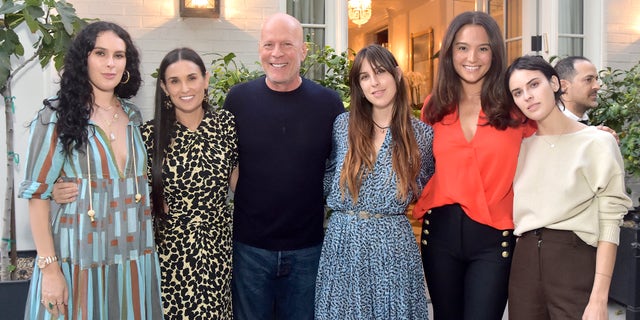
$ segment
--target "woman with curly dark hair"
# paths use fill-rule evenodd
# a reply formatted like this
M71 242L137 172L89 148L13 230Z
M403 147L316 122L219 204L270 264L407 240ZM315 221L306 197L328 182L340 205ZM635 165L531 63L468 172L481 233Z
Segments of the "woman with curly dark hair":
M159 285L159 264L154 242L146 170L146 152L139 127L142 121L139 109L128 100L137 93L141 82L138 53L128 33L118 25L107 22L95 22L86 26L74 40L66 56L57 97L46 99L43 107L32 122L25 179L20 186L19 197L29 199L30 222L38 257L31 284L25 318L30 319L43 319L52 316L65 315L69 319L100 319L115 318L138 319L162 319ZM58 176L76 182L79 190L75 201L61 205L53 211L50 204L53 186Z

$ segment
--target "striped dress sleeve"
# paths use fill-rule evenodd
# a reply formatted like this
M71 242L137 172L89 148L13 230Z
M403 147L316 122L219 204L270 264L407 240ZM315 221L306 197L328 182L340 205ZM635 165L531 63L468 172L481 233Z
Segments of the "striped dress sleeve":
M28 142L27 159L25 171L25 177L20 185L18 197L28 199L34 198L39 199L49 199L53 188L53 184L60 175L65 160L62 151L55 128L56 124L57 116L55 111L48 107L44 107L38 113L30 125L30 134Z

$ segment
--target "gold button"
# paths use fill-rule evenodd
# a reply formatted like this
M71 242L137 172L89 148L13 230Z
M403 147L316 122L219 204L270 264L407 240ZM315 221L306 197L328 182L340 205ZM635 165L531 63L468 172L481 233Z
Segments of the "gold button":
M509 243L505 241L506 242L503 242L501 243L502 247L506 248L507 246L508 248Z
M422 231L424 232L423 233L426 235L430 234L428 233L430 232L426 229Z
M422 245L426 245L425 246L427 245L427 241L425 240L423 240L421 241Z
M424 222L425 225L429 225L430 223L431 222L427 219L425 219Z
M502 235L505 237L509 236L510 232L508 231L503 231Z
M509 252L507 251L503 251L502 253L502 257L504 258L508 258L509 256Z
M427 214L431 214L432 212L431 208L430 210L427 211Z

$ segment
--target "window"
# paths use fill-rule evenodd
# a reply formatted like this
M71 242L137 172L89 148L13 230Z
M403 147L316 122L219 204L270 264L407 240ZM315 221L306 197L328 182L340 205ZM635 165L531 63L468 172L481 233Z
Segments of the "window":
M309 47L309 55L318 50L323 49L326 43L325 0L309 0L303 1L287 0L286 8L287 13L297 18L301 23L303 27L303 31L304 41L312 43ZM324 66L315 66L304 75L310 79L321 79L324 74Z
M562 57L574 55L583 55L584 34L584 26L583 22L584 12L584 5L583 0L564 0L558 2L559 17L563 17L558 19L558 56Z
M506 17L505 21L506 27L504 31L505 38L507 59L506 63L509 64L518 57L522 55L523 50L522 45L522 35L523 33L522 28L523 24L522 15L522 0L513 0L511 1L505 1L506 9ZM503 2L501 1L491 1L494 2Z

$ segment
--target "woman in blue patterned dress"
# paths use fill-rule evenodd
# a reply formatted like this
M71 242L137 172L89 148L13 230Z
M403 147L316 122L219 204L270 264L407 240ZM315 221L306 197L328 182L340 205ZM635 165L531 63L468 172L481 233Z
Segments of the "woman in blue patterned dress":
M25 319L47 319L63 316L68 319L159 319L163 318L160 298L159 265L154 243L146 168L146 152L139 128L142 119L138 108L127 100L136 94L141 82L138 53L126 31L117 25L107 22L95 22L85 27L74 40L66 56L58 97L45 100L44 105L31 124L25 179L20 186L19 197L29 199L30 224L38 256L32 279L25 315ZM61 175L78 184L79 193L75 201L52 208L49 201L54 183Z
M357 54L349 76L351 92L351 112L339 115L334 124L332 157L325 178L325 189L328 194L327 205L333 210L323 244L316 288L315 319L428 319L426 286L418 247L410 224L406 216L407 206L415 199L434 171L434 160L432 154L432 128L412 117L405 82L397 62L388 50L378 45L370 45Z

